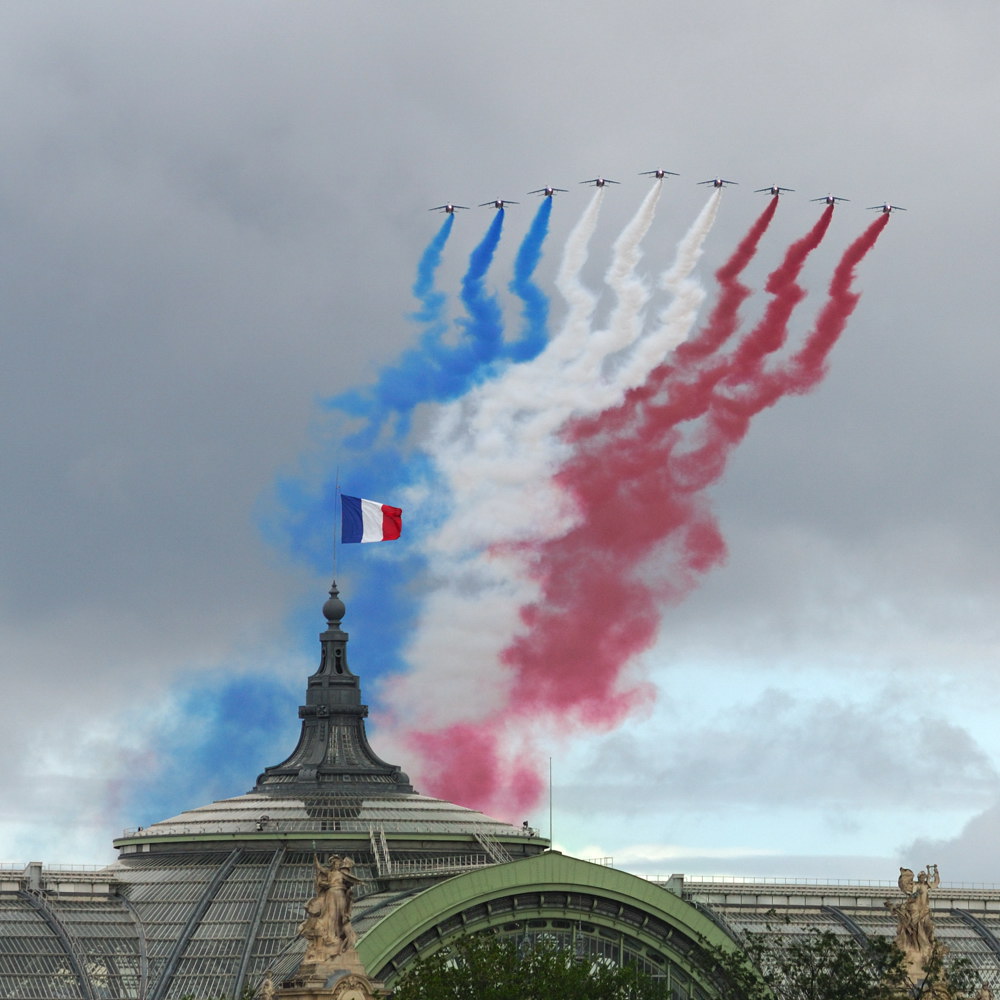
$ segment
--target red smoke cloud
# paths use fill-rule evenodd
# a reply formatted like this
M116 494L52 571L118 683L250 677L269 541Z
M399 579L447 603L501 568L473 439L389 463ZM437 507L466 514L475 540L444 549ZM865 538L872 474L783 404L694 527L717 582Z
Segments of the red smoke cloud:
M528 746L509 747L510 734L523 732L525 718L559 732L610 729L652 696L651 685L622 677L628 664L655 641L663 603L682 599L708 570L725 560L725 544L703 491L721 475L733 447L743 438L753 416L785 395L809 391L823 376L827 357L860 298L852 289L854 271L886 225L889 215L882 215L848 248L835 270L825 303L801 347L787 359L765 369L767 357L783 345L791 313L806 293L795 283L809 253L820 243L832 219L829 206L809 233L789 247L780 266L769 276L766 289L772 297L761 319L727 356L714 357L738 328L738 311L750 292L737 279L752 258L777 205L774 199L718 274L720 298L703 330L617 407L567 428L575 452L555 478L578 507L578 524L565 535L532 547L527 553L541 599L520 611L524 628L502 654L511 678L511 696L503 716L413 737L427 763L431 793L500 814L521 813L537 803L544 788ZM658 558L641 576L637 571L653 553ZM686 436L678 425L698 419Z

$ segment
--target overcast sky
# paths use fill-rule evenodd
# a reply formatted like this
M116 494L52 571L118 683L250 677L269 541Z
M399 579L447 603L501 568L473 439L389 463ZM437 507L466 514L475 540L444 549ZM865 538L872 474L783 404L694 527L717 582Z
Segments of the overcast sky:
M0 321L3 325L0 658L4 681L2 862L96 863L110 860L112 836L212 798L241 793L294 747L304 677L315 668L330 541L284 530L297 514L286 484L324 482L345 429L323 400L370 384L420 338L411 289L420 257L442 223L429 206L515 198L487 285L503 290L537 204L524 193L545 183L562 186L535 281L551 296L554 326L566 311L553 286L562 248L592 195L577 182L600 172L623 182L607 193L583 278L599 290L611 245L649 190L637 172L663 166L682 175L666 182L640 270L655 277L705 203L704 177L733 177L697 270L712 303L714 273L767 201L754 187L788 185L752 286L820 213L807 199L830 192L847 197L802 282L818 298L839 255L874 217L864 207L887 200L903 205L858 272L862 298L820 387L762 413L710 495L729 555L683 602L662 609L657 642L629 668L656 686L657 698L614 730L537 742L538 761L553 755L555 841L582 856L608 856L634 871L891 878L897 866L939 862L944 880L999 882L1000 791L998 494L996 211L999 10L983 0L699 2L543 3L214 2L53 4L39 1L0 6L3 159L0 163ZM352 584L352 553L341 571L352 659L378 720L400 664L376 661L384 626L367 577ZM437 283L450 297L493 216L478 207L456 218ZM408 569L405 625L448 641L470 623L435 619L421 600L434 581ZM377 751L408 767L386 720L371 735ZM547 802L529 818L547 831Z

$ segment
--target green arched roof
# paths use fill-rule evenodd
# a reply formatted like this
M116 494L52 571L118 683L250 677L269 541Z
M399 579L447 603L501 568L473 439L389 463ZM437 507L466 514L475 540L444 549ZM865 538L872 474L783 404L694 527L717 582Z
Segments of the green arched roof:
M568 857L555 851L459 875L423 890L396 907L364 934L357 947L368 973L390 979L400 965L417 954L429 954L458 937L540 917L563 917L575 921L581 919L630 936L644 946L665 953L694 978L703 981L704 968L684 958L694 948L708 947L735 950L735 944L725 932L701 912L672 893L641 878L610 868ZM573 899L576 908L567 910L568 899ZM591 909L582 912L580 905L590 905Z

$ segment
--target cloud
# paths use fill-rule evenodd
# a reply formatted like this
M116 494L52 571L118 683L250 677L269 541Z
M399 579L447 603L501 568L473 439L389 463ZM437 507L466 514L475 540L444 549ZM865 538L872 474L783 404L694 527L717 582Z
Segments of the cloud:
M772 688L746 703L719 705L709 720L683 715L676 705L658 712L659 733L645 726L640 737L620 731L589 747L589 761L578 770L587 780L563 788L564 805L582 813L600 808L600 803L615 803L615 809L633 813L649 807L643 788L668 797L674 808L702 811L756 807L818 810L907 808L917 787L943 809L976 805L995 793L1000 782L994 763L967 730L910 702L884 697L873 704L830 697L809 698Z
M329 532L311 539L309 567L293 566L285 539L259 538L257 523L274 515L273 482L304 467L327 476L345 432L316 402L367 383L413 342L410 284L433 225L430 205L513 197L547 182L575 189L553 202L549 247L561 245L585 198L574 182L601 171L624 182L607 200L593 246L608 247L635 206L635 172L661 165L683 174L666 182L646 260L661 261L704 198L692 182L722 171L743 183L728 193L703 264L707 274L762 207L748 189L777 181L798 189L777 210L773 247L815 218L806 200L832 188L848 197L803 281L811 290L865 219L861 208L887 198L905 205L860 273L861 303L818 392L762 415L712 496L730 556L685 603L670 609L642 669L660 685L659 738L632 730L600 744L608 759L579 748L579 843L603 815L630 814L603 849L635 843L777 846L791 856L746 860L796 874L851 871L846 842L864 867L902 844L940 846L946 880L966 844L978 875L996 877L986 846L994 825L997 622L998 422L992 419L1000 347L989 262L995 257L997 209L989 199L963 199L970 177L996 173L999 142L986 128L1000 76L990 41L1000 29L1000 9L981 1L880 12L857 0L836 7L780 1L767 21L718 0L601 8L581 19L563 2L545 18L526 0L504 8L517 39L496 37L493 10L454 3L393 11L366 3L269 5L175 3L152 12L99 1L86 6L8 5L0 9L0 82L17 98L0 107L6 154L0 177L0 321L3 331L0 545L0 660L7 702L21 708L1 736L4 799L27 807L0 842L3 856L79 863L107 857L107 840L131 820L118 790L123 761L142 761L161 725L144 708L163 701L200 717L185 695L200 671L262 674L294 688L311 669L330 559ZM423 579L411 584L394 643L421 617L455 641L426 707L445 715L449 697L494 698L482 632L498 624L474 606L459 622L422 603ZM375 698L374 676L400 666L381 657L379 596L352 565L340 565L353 663ZM439 282L452 289L483 225L471 211L456 221ZM512 207L494 269L502 295L528 214ZM752 839L731 836L733 810L755 818ZM583 277L594 288L608 261L596 253ZM679 789L674 828L666 829L670 781ZM548 253L535 280L550 288L555 264ZM807 677L818 689L810 698L788 678ZM224 683L197 689L222 700Z
M955 837L937 839L921 837L897 849L902 863L915 869L930 863L938 864L946 885L953 885L957 882L988 883L994 886L997 879L996 846L1000 832L1000 801L973 817ZM933 800L933 792L924 797L930 807Z

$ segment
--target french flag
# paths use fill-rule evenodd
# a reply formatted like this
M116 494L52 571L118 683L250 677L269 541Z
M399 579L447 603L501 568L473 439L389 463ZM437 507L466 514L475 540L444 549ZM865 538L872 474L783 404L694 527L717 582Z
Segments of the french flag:
M402 509L371 500L342 495L342 543L375 542L398 539L402 529Z

